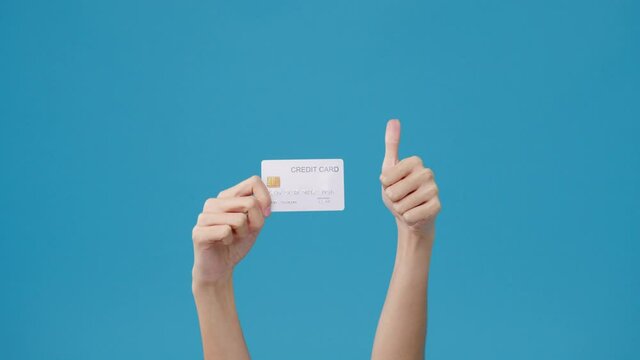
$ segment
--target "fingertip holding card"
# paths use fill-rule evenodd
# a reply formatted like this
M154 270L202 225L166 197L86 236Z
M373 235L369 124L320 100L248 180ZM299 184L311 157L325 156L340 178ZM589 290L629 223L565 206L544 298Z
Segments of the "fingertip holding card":
M342 159L297 159L293 160L262 160L261 165L261 178L269 191L272 200L271 211L276 212L313 211L341 211L345 209L344 192L344 163Z

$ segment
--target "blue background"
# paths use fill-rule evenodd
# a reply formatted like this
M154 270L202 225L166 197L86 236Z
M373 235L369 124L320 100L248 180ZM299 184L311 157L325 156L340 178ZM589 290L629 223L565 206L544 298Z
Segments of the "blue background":
M0 6L0 147L1 151L0 244L0 356L4 359L184 359L201 357L200 341L190 284L192 258L191 229L205 199L260 170L260 160L278 158L345 158L347 204L345 212L273 214L254 248L236 270L237 301L248 344L255 359L367 359L392 266L395 248L394 223L379 199L378 173L382 159L384 124L392 116L403 120L402 157L419 153L436 172L443 204L431 273L428 354L429 359L636 359L640 357L640 236L638 207L640 174L640 4L636 1L386 1L187 1L172 3L153 1L3 1Z

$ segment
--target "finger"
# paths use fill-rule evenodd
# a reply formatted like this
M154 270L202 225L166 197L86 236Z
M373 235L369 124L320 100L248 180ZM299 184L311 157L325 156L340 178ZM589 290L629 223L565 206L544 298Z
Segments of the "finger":
M384 188L385 187L392 185L405 177L415 170L423 169L423 163L420 157L416 156L412 156L404 159L394 166L383 170L380 179L381 182Z
M246 213L250 208L255 206L259 207L258 201L255 197L251 196L245 196L241 197L219 198L211 198L206 201L202 212L209 213L218 213L235 212Z
M431 177L426 168L421 170L412 172L408 176L392 185L385 188L385 192L387 196L391 201L395 202L400 200L417 189L421 186L428 183L431 179Z
M385 154L382 167L383 169L391 167L398 163L398 148L399 146L401 129L399 120L393 119L387 122L385 137Z
M239 236L243 236L247 234L249 230L248 227L248 219L246 213L201 213L198 217L197 225L205 227L207 226L220 225L229 225Z
M256 198L252 196L246 196L242 197L222 198L213 198L209 199L205 202L205 206L203 212L208 213L220 213L233 212L246 213L248 217L250 231L255 231L260 229L264 224L264 216L262 211L260 208L260 204Z
M215 226L195 226L193 230L193 239L194 243L199 244L211 244L217 242L229 243L232 239L232 228L228 225L217 225Z
M404 197L404 198L397 202L393 203L393 207L394 211L401 215L410 210L429 201L438 195L438 188L435 184L428 185L419 187L418 189Z
M266 187L259 176L255 175L234 186L221 192L218 196L223 198L244 196L254 195L259 202L261 209L266 217L271 213L271 200L270 195Z
M256 201L256 204L248 209L247 213L248 221L248 226L250 231L255 232L259 231L263 227L264 223L264 217L263 213L260 209L259 205Z
M431 220L436 216L440 209L440 201L437 197L419 206L409 210L405 212L402 216L406 223L410 226L422 223Z

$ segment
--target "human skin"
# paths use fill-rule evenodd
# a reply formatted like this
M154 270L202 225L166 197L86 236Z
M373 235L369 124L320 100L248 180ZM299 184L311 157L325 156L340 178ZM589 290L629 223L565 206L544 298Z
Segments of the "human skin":
M400 124L398 120L389 120L385 136L385 155L380 176L383 202L395 218L398 238L395 262L390 283L376 333L372 353L372 360L386 360L423 359L425 350L427 311L427 290L430 261L435 234L435 219L441 208L433 172L424 166L422 160L415 155L399 161L398 150L400 139Z
M396 259L387 295L378 326L373 347L372 360L396 359L421 359L424 355L426 328L426 309L428 272L435 230L435 218L441 207L432 171L424 167L421 160L415 156L398 161L398 147L400 139L400 124L398 120L389 120L385 136L385 156L380 177L383 202L394 216L398 232ZM253 176L222 192L218 196L207 200L193 230L194 262L192 273L192 289L198 313L205 359L250 359L249 353L244 339L235 305L233 286L233 269L250 250L270 213L271 200L267 189L258 176Z
M198 313L205 359L251 359L244 339L235 305L233 286L233 268L250 250L264 224L265 217L270 216L270 195L259 177L253 176L232 187L221 192L218 196L207 200L192 232L194 251L194 263L192 271L192 289Z

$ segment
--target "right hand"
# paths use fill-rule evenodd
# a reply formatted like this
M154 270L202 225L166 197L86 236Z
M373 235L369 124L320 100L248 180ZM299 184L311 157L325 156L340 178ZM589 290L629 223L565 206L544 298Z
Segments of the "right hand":
M384 203L394 216L399 227L407 229L412 233L425 236L432 241L435 233L435 220L441 208L438 188L435 182L433 171L425 167L421 158L417 156L406 158L400 161L398 157L398 150L400 139L400 123L396 118L387 123L385 138L385 152L380 179L382 186L382 197Z
M206 200L203 211L198 217L197 223L193 229L192 233L194 248L194 262L192 274L194 284L214 284L222 280L230 279L234 267L250 250L264 224L264 218L270 215L271 198L267 189L258 176L253 176L236 185L219 193L218 197Z

